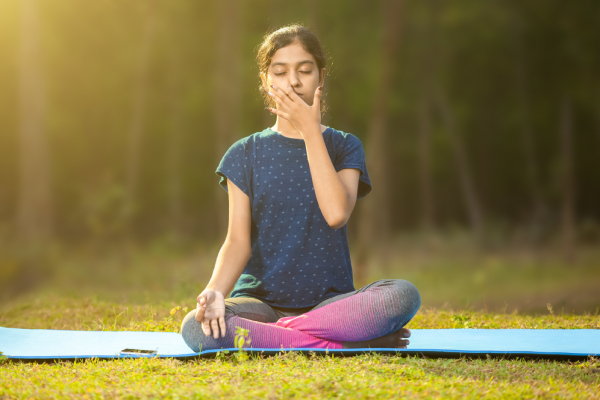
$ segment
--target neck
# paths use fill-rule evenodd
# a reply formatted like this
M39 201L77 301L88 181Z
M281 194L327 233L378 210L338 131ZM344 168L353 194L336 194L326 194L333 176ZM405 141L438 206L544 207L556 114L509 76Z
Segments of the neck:
M301 133L296 129L292 123L285 119L278 116L275 125L271 129L285 136L298 139L303 139ZM320 126L321 130L321 133L325 131L327 127L321 124Z
M293 124L287 120L284 119L278 116L275 125L271 128L275 131L285 136L299 139L303 138L299 131L295 128Z

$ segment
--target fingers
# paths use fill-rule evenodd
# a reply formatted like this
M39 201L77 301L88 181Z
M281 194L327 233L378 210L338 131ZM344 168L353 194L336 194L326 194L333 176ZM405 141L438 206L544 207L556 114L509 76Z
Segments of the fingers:
M277 95L270 91L267 93L273 98L276 103L278 109L277 110L281 109L284 104L284 103ZM271 108L270 108L271 111L276 110ZM278 113L274 112L275 113L279 115Z
M277 109L271 108L269 108L269 112L270 111L274 114L280 116L285 119L288 120L290 120L289 115L288 113L285 113Z
M201 321L201 325L203 333L207 336L212 336L216 339L220 338L219 337L219 329L220 327L221 337L225 337L226 331L225 317L221 317L217 319L208 320L208 319Z
M289 82L288 81L288 85L286 89L281 88L271 84L272 91L280 98L283 103L285 103L287 99L288 100L294 102L295 100L292 96L299 98L295 93L292 88Z
M302 100L303 101L300 97L293 89L290 82L289 81L287 87L284 91L287 95L292 101L297 102L298 100Z
M295 100L289 95L287 91L272 84L271 85L271 90L268 92L275 101L280 109L282 105L284 105L289 107Z
M226 332L226 326L224 317L220 317L219 320L219 325L221 329L221 333L223 337L225 336Z
M277 104L278 108L281 108L281 106L291 107L294 102L301 97L297 95L288 84L288 89L283 89L272 84L271 85L271 89L268 94L274 99Z
M219 332L218 323L216 319L212 319L210 323L211 326L213 331L213 335L214 339L218 339L219 337Z
M206 335L204 336L209 336L211 335L211 331L210 327L209 322L208 320L205 320L201 322L203 333Z

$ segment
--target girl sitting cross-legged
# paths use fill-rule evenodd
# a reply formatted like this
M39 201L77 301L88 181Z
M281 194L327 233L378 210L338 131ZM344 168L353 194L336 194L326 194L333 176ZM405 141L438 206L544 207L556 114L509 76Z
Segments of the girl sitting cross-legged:
M305 27L292 25L280 29L267 36L259 50L258 57L263 95L277 119L275 125L236 141L224 155L216 171L229 199L229 223L227 236L217 258L213 274L207 286L197 298L197 308L186 315L181 325L181 335L193 351L234 347L235 327L247 328L253 348L407 348L410 331L404 327L418 311L421 301L418 289L409 281L389 279L380 280L354 290L346 224L358 200L372 191L362 145L356 136L321 124L322 91L326 70L324 53L317 38ZM229 299L224 298L233 289Z

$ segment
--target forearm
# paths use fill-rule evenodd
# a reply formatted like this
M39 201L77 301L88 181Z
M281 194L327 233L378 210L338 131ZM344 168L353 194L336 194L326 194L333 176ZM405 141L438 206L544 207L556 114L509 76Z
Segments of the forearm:
M241 275L251 255L251 249L250 245L243 242L227 239L219 251L212 276L206 288L207 289L217 291L223 294L224 298L230 292Z
M314 131L303 132L303 136L305 141L307 152L307 156L315 193L320 209L325 219L330 226L337 228L342 227L346 219L346 210L350 200L348 192L344 184L335 170L328 152L319 127L315 127Z

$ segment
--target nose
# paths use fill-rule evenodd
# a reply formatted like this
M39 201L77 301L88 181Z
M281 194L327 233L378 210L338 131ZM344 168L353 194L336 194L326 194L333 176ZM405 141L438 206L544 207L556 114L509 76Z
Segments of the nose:
M293 88L294 87L298 86L300 82L299 81L297 73L291 73L290 75L289 73L290 80L289 78L290 84Z

